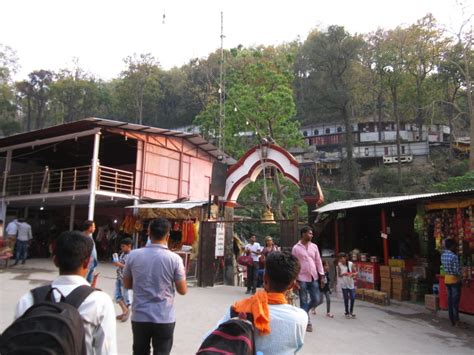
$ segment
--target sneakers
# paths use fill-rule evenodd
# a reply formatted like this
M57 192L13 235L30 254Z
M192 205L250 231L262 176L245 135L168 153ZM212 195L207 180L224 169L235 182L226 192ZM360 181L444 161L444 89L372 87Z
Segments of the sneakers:
M334 315L330 313L328 313L327 312L326 317L330 318L334 318Z
M350 319L351 317L352 316L348 313L345 313L345 315L346 319Z
M313 328L311 323L308 323L306 330L306 332L313 332Z
M356 315L351 313L350 315L352 319L353 317L353 319L356 318Z

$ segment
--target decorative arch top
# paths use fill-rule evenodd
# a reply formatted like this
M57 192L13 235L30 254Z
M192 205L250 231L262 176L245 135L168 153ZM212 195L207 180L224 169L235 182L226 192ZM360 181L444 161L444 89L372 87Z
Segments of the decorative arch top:
M300 181L299 164L297 161L289 152L277 145L269 143L266 143L252 148L234 165L227 171L226 186L224 198L228 206L235 205L238 197L243 188L251 182L255 181L262 170L269 166L275 167L291 181L298 186Z

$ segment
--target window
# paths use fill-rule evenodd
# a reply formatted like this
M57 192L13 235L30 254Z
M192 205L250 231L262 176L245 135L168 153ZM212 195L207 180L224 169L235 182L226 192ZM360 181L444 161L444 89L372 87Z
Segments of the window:
M388 147L384 147L384 155L388 155L389 154L389 150Z
M319 130L317 129L315 129L313 133L315 134L313 135L319 135Z
M330 134L330 129L328 128L326 128L325 132L326 134Z
M337 132L340 133L342 132L342 127L337 127Z
M401 154L405 154L405 146L401 146Z
M306 137L308 136L306 135L308 135L306 130L304 131L303 132L303 136Z
M369 156L369 148L366 147L364 150L364 154L366 157Z

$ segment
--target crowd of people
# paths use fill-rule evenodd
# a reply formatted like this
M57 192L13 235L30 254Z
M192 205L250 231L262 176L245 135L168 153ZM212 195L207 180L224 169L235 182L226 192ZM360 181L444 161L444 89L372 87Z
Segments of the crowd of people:
M153 347L153 354L169 354L172 348L176 319L174 305L175 294L185 295L187 291L186 275L182 258L168 249L171 226L168 220L159 218L150 222L148 229L149 243L141 248L132 250L132 240L126 237L120 241L120 254L114 255L113 263L117 268L115 300L121 309L122 314L116 315L112 299L105 292L95 289L76 308L83 319L87 354L117 354L116 321L126 322L130 317L133 339L133 355L149 354ZM255 330L255 349L265 354L294 354L302 348L306 332L313 332L310 314L326 299L326 317L333 318L331 311L330 264L322 260L318 247L313 241L313 231L308 225L300 229L300 240L293 247L291 253L280 251L270 236L265 238L265 246L260 246L255 235L251 235L244 252L253 258L248 268L246 293L250 296L234 303L208 334L213 334L219 327L237 316L249 315ZM95 271L97 264L97 254L92 236L95 230L95 222L85 220L81 231L62 232L56 242L53 260L60 273L52 282L50 295L56 302L66 298L79 286L94 285L98 275ZM336 258L335 267L338 283L342 289L346 318L355 318L354 310L355 292L354 280L356 273L346 255L342 253ZM10 243L14 234L17 247L16 263L26 260L25 248L17 243L27 243L31 236L31 230L23 220L11 222L7 227L5 236ZM16 307L15 318L20 318L35 302L34 289L21 297ZM450 297L450 318L454 325L460 325L456 308L451 304L456 302L458 295L456 285L449 284L448 288ZM456 273L455 257L447 252L442 263L451 266L450 272ZM290 295L296 293L299 298L299 307L292 304ZM262 264L264 271L259 284L259 272Z

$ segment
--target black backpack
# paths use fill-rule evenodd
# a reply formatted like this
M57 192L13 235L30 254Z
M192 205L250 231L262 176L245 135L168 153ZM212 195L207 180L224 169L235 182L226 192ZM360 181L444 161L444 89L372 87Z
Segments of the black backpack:
M241 319L231 306L231 319L219 325L203 342L197 352L200 355L220 355L225 354L248 355L255 355L255 331L252 321L252 317L250 314L246 314L247 319Z
M0 337L0 355L54 355L86 355L85 334L83 320L77 309L82 303L95 289L86 285L80 286L73 290L67 297L61 296L60 302L55 302L52 292L53 290L60 291L48 285L31 290L34 301L33 305L19 318L14 321L3 333Z

